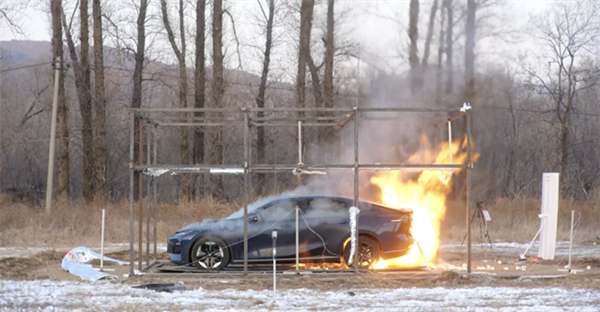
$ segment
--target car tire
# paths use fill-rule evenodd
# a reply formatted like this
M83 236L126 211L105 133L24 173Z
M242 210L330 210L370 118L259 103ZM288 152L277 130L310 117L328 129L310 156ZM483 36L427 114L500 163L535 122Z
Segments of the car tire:
M374 240L368 237L364 236L359 236L359 258L358 264L360 269L367 269L371 268L377 264L380 258L380 248L378 243ZM350 258L351 246L351 240L346 245L344 249L344 258L345 264L349 267L354 266L355 260L352 265L348 264Z
M195 242L191 250L191 261L196 268L203 270L221 270L228 265L230 257L229 249L224 241L216 237L208 236L206 237L202 237Z

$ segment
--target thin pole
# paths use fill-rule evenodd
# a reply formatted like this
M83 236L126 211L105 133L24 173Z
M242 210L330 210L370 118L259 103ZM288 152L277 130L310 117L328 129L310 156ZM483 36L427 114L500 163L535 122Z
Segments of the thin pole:
M450 119L448 121L448 135L449 153L449 163L452 164L452 130L451 123L452 123Z
M138 270L142 270L143 245L143 240L142 236L143 232L143 175L141 171L138 171L138 187L139 199L138 234L139 235L138 242ZM143 165L143 119L139 117L139 150L138 161L140 165Z
M61 69L61 58L57 56L54 71L55 69L54 89L53 100L52 113L49 148L47 175L46 202L45 209L46 213L50 213L51 211L53 188L54 165L55 155L55 148L57 115L58 95L59 81L60 77L59 73Z
M135 172L133 168L130 168L130 231L130 276L134 276L134 214L134 174ZM133 113L134 112L130 112L130 166L134 167L133 166L135 162L134 155L134 147L135 117Z
M354 206L358 208L359 200L359 145L358 128L359 116L358 107L355 107L354 110ZM357 272L359 268L359 258L358 258L360 246L359 239L358 214L356 217L356 224L355 239L356 245L354 258L354 262Z
M571 217L571 222L570 237L569 254L569 258L568 269L571 270L572 258L572 248L573 236L574 224L574 220L575 210L572 210Z
M295 248L296 254L295 252L296 260L296 274L299 274L299 208L300 207L296 206L295 211L295 218L296 216L295 225L296 229L295 244Z
M471 154L472 143L471 142L472 138L471 127L472 112L473 111L469 110L466 115L467 119L467 165L466 178L466 211L467 233L467 272L471 273L472 270L471 265L471 246L472 243L471 238L471 225L469 216L470 214L470 198L471 176L471 167L472 163Z
M151 193L150 195L151 189L151 179L149 178L145 180L147 185L146 194L147 199L146 218L146 266L149 266L150 262L150 209ZM147 137L147 154L146 161L148 165L151 165L151 136L150 125L146 125L148 134Z
M244 116L244 273L248 273L248 194L249 172L248 168L249 156L249 119L248 112L243 108Z
M273 246L273 253L272 251L273 257L273 297L275 301L276 295L276 246L277 234L277 230L273 230L272 232Z
M154 248L154 259L155 263L158 259L157 258L157 178L152 176L153 194L153 220L154 226L153 230ZM157 130L156 126L153 130L153 142L154 140L153 147L153 161L154 165L157 165L157 145L158 141L157 136Z
M102 209L102 215L101 234L101 252L100 267L100 271L104 270L103 269L104 250L104 237L105 219L105 209Z
M299 164L303 163L302 158L302 121L298 121L298 162Z

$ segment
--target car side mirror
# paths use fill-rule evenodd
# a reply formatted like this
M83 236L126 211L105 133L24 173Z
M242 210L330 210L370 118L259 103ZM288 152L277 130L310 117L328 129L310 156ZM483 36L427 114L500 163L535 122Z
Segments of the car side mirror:
M258 221L258 219L257 215L251 215L249 216L248 217L248 222L253 223Z

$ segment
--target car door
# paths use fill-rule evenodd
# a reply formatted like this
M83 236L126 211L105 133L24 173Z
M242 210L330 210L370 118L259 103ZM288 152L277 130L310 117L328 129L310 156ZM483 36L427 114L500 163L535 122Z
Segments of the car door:
M349 224L348 211L350 203L341 199L324 197L317 197L306 200L306 208L301 223L306 223L308 226L301 227L301 241L306 244L310 257L314 258L325 257L335 258L339 257L339 246L349 231Z
M302 200L297 198L286 198L272 202L257 210L256 213L249 216L250 220L249 225L250 230L249 233L253 233L252 237L248 239L249 250L249 254L248 258L252 260L263 260L272 258L272 245L273 247L272 232L275 228L278 232L277 243L277 258L287 258L295 256L295 207L302 207Z

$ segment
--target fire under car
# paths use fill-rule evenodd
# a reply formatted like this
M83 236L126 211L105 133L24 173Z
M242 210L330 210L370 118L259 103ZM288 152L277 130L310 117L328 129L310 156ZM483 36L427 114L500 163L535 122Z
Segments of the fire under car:
M353 205L353 200L348 198L324 196L292 196L262 202L250 211L250 206L247 217L248 264L270 263L273 258L273 248L272 231L277 229L276 258L278 263L296 263L296 225L299 233L298 255L300 263L348 263L351 249L350 239L351 233L349 210ZM192 265L202 270L220 270L231 264L242 264L244 260L244 222L243 209L221 220L190 224L178 231L168 239L167 249L172 262L179 265ZM414 241L411 235L412 209L396 209L369 202L359 202L358 208L360 209L358 225L359 234L358 259L357 263L360 268L371 268L381 259L388 259L400 257L408 253Z

